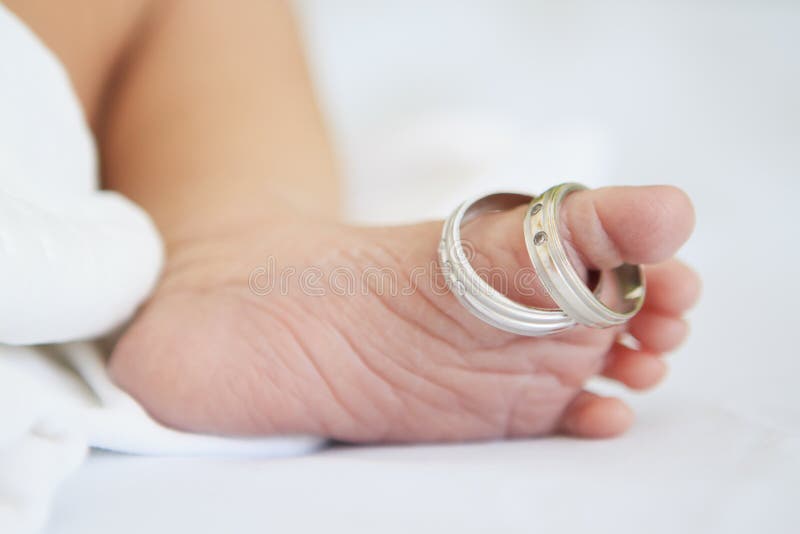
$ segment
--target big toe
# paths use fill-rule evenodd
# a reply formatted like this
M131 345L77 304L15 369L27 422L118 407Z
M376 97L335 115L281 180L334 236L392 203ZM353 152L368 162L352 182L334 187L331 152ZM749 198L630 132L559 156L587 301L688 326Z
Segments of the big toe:
M616 267L623 263L656 263L670 258L690 236L695 222L693 206L687 195L680 189L670 186L629 186L625 187L611 187L576 192L565 198L562 210L561 229L564 234L566 245L583 265L591 269L607 269Z
M694 226L694 210L688 197L682 190L669 186L624 186L579 191L566 196L560 210L560 231L563 243L573 265L579 273L586 275L588 271L610 269L625 263L653 263L662 261L672 256L688 238ZM521 206L510 211L488 215L466 225L462 234L474 250L473 265L479 273L487 272L491 275L487 281L512 298L533 305L550 306L554 304L535 277L519 277L519 273L532 267L523 236L522 225L526 206ZM496 279L505 282L502 288L497 287ZM498 268L505 276L495 276Z

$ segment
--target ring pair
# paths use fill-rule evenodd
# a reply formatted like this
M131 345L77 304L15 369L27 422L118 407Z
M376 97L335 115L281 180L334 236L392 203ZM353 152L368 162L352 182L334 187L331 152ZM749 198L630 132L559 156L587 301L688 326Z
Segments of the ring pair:
M540 196L511 193L495 193L462 203L445 222L439 249L440 266L451 291L468 310L483 321L500 329L525 336L541 336L556 333L580 324L596 328L605 328L625 323L640 310L645 297L645 281L642 266L625 263L613 269L601 271L593 288L589 287L570 261L559 232L559 213L562 202L570 193L587 188L583 184L565 183L549 189ZM490 212L506 211L525 203L529 203L522 222L527 249L536 274L559 309L546 309L523 305L510 299L495 289L477 273L470 263L461 240L461 227L468 222Z

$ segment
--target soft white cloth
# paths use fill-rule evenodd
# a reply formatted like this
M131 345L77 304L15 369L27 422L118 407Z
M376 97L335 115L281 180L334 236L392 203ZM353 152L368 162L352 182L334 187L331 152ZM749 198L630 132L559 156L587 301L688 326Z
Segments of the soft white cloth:
M306 437L241 440L184 434L161 427L108 379L103 351L91 342L69 342L103 335L129 318L154 285L162 263L162 243L152 223L142 210L117 193L98 191L95 146L66 73L56 58L21 21L0 4L0 533L9 534L32 532L44 525L51 496L60 481L81 463L89 446L134 453L270 456L301 453L319 446L319 439Z

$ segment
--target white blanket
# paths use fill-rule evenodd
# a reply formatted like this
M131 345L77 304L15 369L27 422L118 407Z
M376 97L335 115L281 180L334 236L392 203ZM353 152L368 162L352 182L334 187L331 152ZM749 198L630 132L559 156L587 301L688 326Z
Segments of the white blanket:
M116 193L99 191L93 140L67 76L59 62L22 23L0 4L0 533L9 534L32 532L44 525L51 496L60 481L82 462L88 446L145 454L212 454L269 456L301 453L319 445L320 439L300 437L263 440L238 440L183 434L157 425L130 397L113 385L106 374L104 353L96 343L70 342L104 335L127 320L146 297L158 276L162 260L162 243L152 223L142 210Z

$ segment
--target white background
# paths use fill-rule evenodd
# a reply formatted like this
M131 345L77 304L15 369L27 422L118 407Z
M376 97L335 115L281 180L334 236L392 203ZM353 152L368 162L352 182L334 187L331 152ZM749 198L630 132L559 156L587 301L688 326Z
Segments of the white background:
M304 458L263 462L125 457L98 453L66 484L57 501L50 533L365 531L390 532L581 531L796 532L800 526L800 413L798 332L800 209L800 5L796 2L667 2L401 1L303 0L299 5L321 101L329 117L348 181L347 206L356 221L383 222L438 216L473 189L541 189L569 177L592 185L666 183L682 186L696 202L698 229L681 256L703 274L704 297L692 317L692 334L686 345L671 357L672 375L657 391L642 396L627 394L639 416L637 427L620 440L593 442L556 438L496 444L397 448L341 448Z

